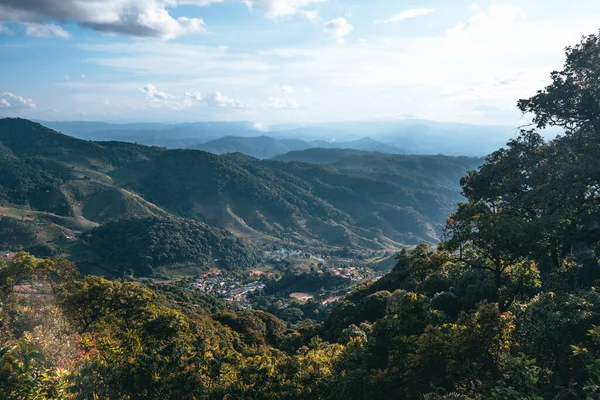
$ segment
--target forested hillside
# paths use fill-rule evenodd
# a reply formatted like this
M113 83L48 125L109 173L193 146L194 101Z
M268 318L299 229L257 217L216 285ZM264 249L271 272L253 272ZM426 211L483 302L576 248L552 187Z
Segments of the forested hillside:
M75 267L63 259L36 259L22 252L0 267L0 398L13 399L197 399L459 399L472 400L595 399L600 397L600 162L600 63L600 36L592 35L568 50L564 70L552 73L552 83L529 99L518 101L519 109L532 115L535 126L487 157L483 165L460 180L465 198L447 220L442 239L436 248L424 244L398 254L392 273L362 286L345 298L322 324L308 319L287 325L269 313L238 308L187 288L182 282L148 283L78 275ZM264 165L245 157L235 157L244 167L206 156L198 164L216 164L242 178L252 169L259 176ZM187 241L165 234L162 223L145 229L173 244L175 254L181 251L177 244ZM545 142L536 130L548 126L562 127L566 134ZM284 173L291 178L305 170L333 171L314 166L290 163ZM147 240L134 234L132 241L122 245L141 252ZM176 162L165 152L158 159L166 168ZM109 252L111 259L127 261L125 252ZM150 265L157 255L150 246L146 253ZM184 162L191 162L189 152L175 153ZM245 188L250 195L260 185ZM225 192L227 184L216 187Z
M119 142L94 142L75 139L26 120L5 119L0 121L0 205L24 223L37 224L34 246L51 245L53 253L65 251L90 267L113 271L116 266L110 264L103 248L82 241L78 245L55 242L61 237L84 237L89 229L125 218L136 219L182 217L202 222L207 237L215 238L231 234L218 231L224 229L237 236L254 241L280 241L300 245L317 242L329 247L380 250L425 242L434 243L438 240L445 216L454 209L459 196L458 178L482 162L478 159L436 156L391 156L385 158L365 152L348 162L353 168L341 164L325 166L260 160L234 154L219 156L196 150L171 150ZM141 258L118 265L134 271L149 271L147 262ZM116 243L125 239L115 222L99 230L116 229L107 233ZM5 241L10 249L30 248L31 242ZM240 257L226 258L247 266L254 258ZM178 259L162 257L170 262L184 264L191 260L185 257ZM205 251L203 264L208 265L209 253ZM331 149L334 155L341 150ZM172 232L176 237L183 232ZM219 247L215 241L210 247Z
M149 217L142 219L123 219L109 222L90 231L89 237L84 240L103 260L108 265L112 265L116 271L131 270L132 275L142 276L153 275L155 269L166 265L172 268L182 268L190 265L207 269L214 266L225 268L249 268L259 262L261 258L257 249L223 231L212 229L200 222L182 219Z
M459 196L455 186L441 181L435 174L444 175L448 170L447 165L431 163L431 169L425 172L404 168L402 178L379 177L364 170L360 173L350 173L332 168L298 163L290 164L246 158L219 157L207 153L185 150L172 150L149 161L116 171L112 174L115 179L157 205L183 216L200 219L210 224L241 231L250 230L295 240L317 239L334 246L351 246L377 249L404 244L415 244L421 241L435 242L439 236L439 230L446 214L452 211ZM466 163L461 159L447 158L447 164L453 164L455 170L465 171L477 165L477 159ZM390 169L389 174L394 175L399 173ZM421 184L421 178L431 184ZM426 158L422 164L430 164Z
M9 250L27 249L39 255L68 254L85 270L120 275L128 271L145 276L158 267L180 268L193 262L197 270L214 266L215 257L223 260L219 265L227 268L242 267L257 262L257 250L246 242L236 238L228 232L194 221L175 219L167 212L118 184L110 176L114 171L152 159L163 153L166 149L116 142L89 142L60 134L30 121L17 119L1 119L0 127L0 245Z

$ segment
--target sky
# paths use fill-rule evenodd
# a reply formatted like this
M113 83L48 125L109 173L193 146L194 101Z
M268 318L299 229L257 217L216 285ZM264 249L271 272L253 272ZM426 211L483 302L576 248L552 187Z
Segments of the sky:
M423 119L492 125L522 125L524 118L516 108L517 99L530 97L549 83L550 72L563 65L565 46L576 44L583 35L597 33L600 26L600 2L596 0L484 0L475 2L456 0L43 0L0 0L0 115L47 120L84 120L126 122L252 121L261 124L334 121Z

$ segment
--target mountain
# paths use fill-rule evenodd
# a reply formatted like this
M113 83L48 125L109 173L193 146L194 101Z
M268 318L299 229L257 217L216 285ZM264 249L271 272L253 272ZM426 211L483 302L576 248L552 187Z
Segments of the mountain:
M268 136L248 137L226 136L198 146L195 148L215 154L237 153L238 152L254 157L263 159L270 158L292 151L308 149L314 146L304 141L297 139L276 139Z
M274 125L263 129L250 122L205 122L181 124L158 124L146 123L124 124L112 124L93 122L42 122L43 125L81 139L105 141L109 140L122 141L172 148L199 148L208 142L229 136L241 138L251 138L267 135L276 139L294 139L310 143L310 147L345 148L399 154L433 154L462 155L482 157L503 146L507 140L515 137L519 130L515 127L478 125L411 119L395 121L358 121L331 123ZM257 145L244 142L237 144L229 138L225 146L211 146L210 151L221 152L253 151ZM262 158L267 158L302 148L278 144L275 152L270 150L260 154L248 154ZM562 133L555 129L547 129L544 134L548 139Z
M115 171L113 178L150 201L174 213L190 218L199 219L216 226L224 226L233 231L265 234L295 241L317 240L332 246L347 246L377 249L422 241L432 242L437 240L441 225L460 197L457 181L467 170L475 168L481 160L475 159L432 156L420 160L416 155L414 165L421 164L422 169L411 172L409 163L404 169L392 162L387 172L384 165L375 173L366 169L349 172L327 166L254 159L250 157L228 157L187 150L174 150L163 153L152 160ZM368 154L364 160L356 159L357 164L379 156ZM402 156L396 156L398 165L403 162Z
M517 127L503 126L478 125L412 119L393 121L360 121L298 125L277 125L270 128L282 135L302 138L306 140L315 140L325 137L329 140L344 141L351 139L358 139L367 136L377 141L385 143L403 150L404 154L434 154L461 155L482 157L504 146L507 141L517 135L518 131ZM550 129L545 132L546 137L553 137L561 132L555 129Z
M333 148L350 149L397 154L401 154L405 152L395 147L372 139L367 137L353 141L343 142L332 142L321 140L308 142L299 139L275 138L265 135L256 137L242 137L228 136L214 140L195 147L214 154L241 153L254 157L262 159L272 158L289 152L303 150L313 148Z
M45 126L77 138L98 141L118 141L138 143L151 146L157 146L171 148L193 148L201 144L227 135L246 136L256 136L260 134L255 125L249 122L204 122L177 124L142 123L122 124L112 124L97 122L40 122Z
M57 245L60 249L74 253L91 268L105 268L113 263L109 244L98 245L93 236L98 235L116 243L126 243L136 233L123 227L141 226L140 231L157 232L130 246L139 248L159 246L155 253L137 257L135 268L124 265L120 270L146 271L166 266L173 268L200 261L195 255L202 254L202 265L211 266L211 255L220 254L221 267L232 268L256 261L256 252L250 242L270 242L285 241L298 244L317 244L338 248L346 246L357 249L386 249L424 242L435 243L447 214L453 210L459 195L458 179L482 161L463 157L431 156L407 156L334 149L310 149L304 151L323 154L331 161L325 165L257 159L237 153L220 156L197 150L174 150L117 142L94 142L76 139L56 132L36 123L19 119L0 119L0 204L13 212L27 210L26 218L48 221L47 226L57 232L41 243ZM209 241L199 249L173 239L177 246L184 246L178 261L162 255L161 245L167 236L177 238L192 227ZM223 243L234 243L234 236L245 238L229 255L222 253ZM86 238L74 245L56 242L61 235ZM197 222L174 223L152 222L158 229L150 228L147 221L174 219Z
M454 191L457 183L464 175L466 170L471 170L484 163L484 158L460 156L445 156L399 155L342 149L306 149L308 150L291 152L274 158L274 160L286 162L300 162L325 165L350 174L373 178L406 186L427 189L441 190L445 188Z
M408 152L399 148L373 139L369 137L363 137L363 138L351 141L340 142L319 140L310 142L314 147L323 148L327 148L350 149L367 151L372 152L378 152L394 154L405 154ZM301 148L296 150L302 150Z
M213 265L213 256L243 264L256 261L254 248L227 232L197 221L166 223L172 215L119 184L109 175L131 164L143 163L163 153L165 149L118 142L92 142L73 138L51 130L39 124L20 119L0 119L0 243L9 248L16 249L31 246L43 254L67 252L87 270L118 274L125 270L114 263L109 246L98 240L98 235L121 244L132 240L132 227L141 225L135 221L147 221L141 231L144 244L138 246L148 251L158 244L157 255L176 248L165 244L165 236L183 237L197 231L193 246L173 240L181 250L175 258L158 257L159 262L147 256L137 258L134 270L147 271L149 267L171 267L192 261L202 265ZM154 226L162 226L155 237L151 233ZM126 221L127 229L121 229L120 221ZM200 249L200 237L205 238ZM128 246L127 251L131 251L136 246ZM243 260L231 253L243 255ZM230 268L234 265L219 265ZM81 240L73 241L78 236Z

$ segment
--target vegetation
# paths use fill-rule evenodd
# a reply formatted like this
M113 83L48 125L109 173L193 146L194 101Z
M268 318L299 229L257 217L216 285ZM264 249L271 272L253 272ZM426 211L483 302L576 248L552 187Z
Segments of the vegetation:
M62 259L39 260L22 252L0 270L0 395L5 398L72 399L210 398L237 399L457 399L480 400L594 399L600 397L600 293L597 288L600 256L599 216L600 176L598 157L600 150L600 65L595 61L600 49L600 36L592 35L568 50L564 71L552 73L553 83L530 99L518 102L521 109L533 113L536 126L563 126L565 134L545 143L535 130L526 130L506 147L490 155L481 168L468 174L461 182L466 199L447 220L444 237L436 250L424 244L401 252L391 273L350 293L322 324L302 320L292 330L276 317L263 311L242 310L171 285L148 284L90 276L79 278L73 265ZM133 222L174 244L174 254L195 257L201 249L177 237L178 223L193 231L184 221L141 220ZM135 231L131 232L133 250L145 243ZM148 262L161 255L150 249ZM252 166L260 177L261 164ZM128 257L123 253L114 253L117 259ZM208 235L198 227L197 235ZM309 170L313 167L289 166Z
M99 254L106 265L111 265L118 271L128 271L137 276L153 275L155 268L182 266L189 264L206 269L215 266L226 269L239 269L252 267L260 261L259 251L242 240L231 236L228 232L211 228L202 223L191 220L155 217L142 219L123 219L105 224L91 231L86 241L95 254Z

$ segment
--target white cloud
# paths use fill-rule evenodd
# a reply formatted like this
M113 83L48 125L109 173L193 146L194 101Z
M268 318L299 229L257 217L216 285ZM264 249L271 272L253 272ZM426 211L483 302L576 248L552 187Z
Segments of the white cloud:
M181 17L177 20L182 28L182 32L189 33L203 33L207 32L207 28L203 20L198 18L193 18Z
M281 98L276 97L272 97L269 101L268 107L274 109L299 109L300 105L293 99L289 97Z
M25 31L26 35L30 37L45 38L58 38L67 39L72 36L61 27L57 25L51 24L25 23Z
M272 19L276 19L280 18L293 16L303 11L303 16L309 19L316 17L315 16L314 12L303 10L304 8L314 4L323 2L328 0L254 0L244 2L254 9L257 9L265 13L265 17Z
M148 82L141 90L146 96L149 99L160 101L163 102L161 101L167 100L173 98L173 96L167 93L158 90L153 84L149 83Z
M294 92L294 90L291 86L287 85L285 85L281 87L281 92L288 94L290 94Z
M414 18L426 15L434 12L434 9L419 8L417 9L412 9L401 12L393 15L385 20L375 21L377 23L384 23L386 24L396 22L407 19Z
M205 32L206 28L202 19L181 17L175 20L169 13L167 8L177 4L175 0L112 0L92 1L70 0L21 0L9 2L5 1L0 2L0 21L25 23L26 30L31 32L30 36L47 37L65 37L69 34L55 25L43 25L44 22L59 21L66 23L74 22L83 27L110 34L117 34L141 37L157 37L165 39L170 39L189 33Z
M352 25L348 23L345 18L339 18L328 21L325 26L325 30L334 38L338 39L339 41L343 41L345 37L351 33L354 29Z
M229 97L217 91L203 95L198 91L184 92L184 106L190 107L196 104L201 104L209 107L230 108L244 108L246 107L245 103L238 99Z
M33 100L19 96L9 92L4 93L0 94L0 102L1 106L5 108L24 109L35 109L36 105Z
M203 98L201 93L197 91L193 92L187 92L183 95L187 98L192 100L201 101L202 99Z
M87 77L85 74L81 74L81 78L84 79L88 78Z
M245 104L241 101L237 99L226 96L222 94L218 91L204 95L202 100L205 104L211 107L234 108L244 108Z
M223 0L178 0L177 3L181 5L191 5L202 6L206 6L210 5L214 3L222 3L225 1Z
M236 3L246 5L249 10L256 10L264 13L265 17L271 19L278 19L290 17L298 15L314 22L320 21L321 19L317 10L306 10L306 8L329 0L170 0L180 5L208 6L213 4L226 3Z
M153 43L141 41L125 44L121 43L82 46L82 49L96 53L95 57L89 59L89 61L118 70L129 70L143 74L177 75L181 81L186 77L203 75L198 72L201 71L212 76L203 78L210 82L221 76L226 75L235 78L239 76L239 84L260 84L260 82L247 82L244 75L251 72L276 72L277 67L266 62L259 56L255 54L238 53L230 54L227 49L221 46L211 47L200 45L191 45L167 43Z
M299 12L301 16L314 23L321 21L321 18L318 11L317 10L313 10L307 11L308 10L303 10Z

